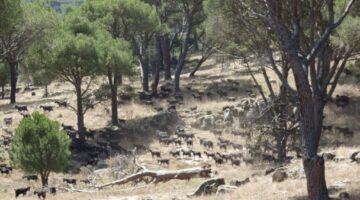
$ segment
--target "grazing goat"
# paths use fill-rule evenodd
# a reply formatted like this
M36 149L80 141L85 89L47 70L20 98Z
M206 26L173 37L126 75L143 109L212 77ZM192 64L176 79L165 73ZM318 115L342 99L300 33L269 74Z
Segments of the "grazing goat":
M28 109L26 105L15 105L15 107L19 112L28 111Z
M186 157L191 157L192 150L191 152L191 150L189 151L183 149L181 150L182 152L183 157L188 156Z
M232 166L236 165L234 166L240 166L240 160L239 159L235 159L232 157L230 158L231 164Z
M160 158L161 156L161 152L156 150L156 151L149 149L150 154L151 152L152 158L156 157Z
M342 127L337 127L334 129L345 136L343 137L349 137L349 138L353 137L354 133L355 132L351 131L348 127L340 128Z
M26 194L30 189L30 187L25 187L27 188L19 188L15 189L15 195L16 199L19 195L23 194L21 195L25 196Z
M174 157L176 157L174 158L180 157L180 151L170 151L169 153Z
M222 130L220 129L216 129L211 131L214 135L222 135Z
M349 104L350 100L351 99L347 96L342 95L340 96L341 95L336 95L335 99L335 103L337 107L344 107Z
M186 143L188 147L193 147L193 140L190 138L186 140Z
M7 165L3 166L0 168L1 175L2 174L8 174L6 175L10 174L11 171L12 173L13 168L9 166L5 166Z
M71 184L76 185L76 179L63 178L63 182L68 183L66 184Z
M92 182L88 179L84 179L82 180L79 181L85 184L90 184Z
M27 179L28 181L32 180L36 180L34 181L38 180L38 176L36 175L25 175L27 176L23 176L22 179Z
M39 199L45 199L46 197L46 191L42 189L40 189L35 191L34 190L34 195L37 195Z
M330 131L330 133L333 129L333 127L331 125L327 126L323 125L325 126L322 126L323 131Z
M204 153L208 158L212 157L213 159L215 157L215 153L211 153L206 151L204 151Z
M224 164L224 160L220 157L216 156L212 158L215 160L215 164L217 165L221 165Z
M55 103L58 104L59 107L65 107L65 109L68 105L68 104L66 101L62 101L56 100Z
M40 108L42 108L44 112L49 112L53 111L53 106L40 105Z
M159 159L157 160L159 165L164 165L168 167L169 167L170 161L170 159Z
M195 158L197 155L197 157L202 158L201 153L202 152L198 152L191 150L191 152Z
M13 119L14 118L10 117L8 118L4 118L4 121L5 125L12 125Z
M218 145L220 149L228 150L227 149L228 143L223 143L219 142Z

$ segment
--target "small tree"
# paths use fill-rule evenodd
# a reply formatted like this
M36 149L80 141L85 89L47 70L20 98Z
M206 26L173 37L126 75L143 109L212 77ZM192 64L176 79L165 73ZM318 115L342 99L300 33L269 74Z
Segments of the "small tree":
M29 117L22 119L22 120L16 130L9 151L10 158L14 166L28 173L40 173L42 184L44 186L48 184L48 177L51 172L60 172L68 165L70 154L69 146L70 144L70 140L66 133L61 130L58 122L50 120L43 114L36 112Z

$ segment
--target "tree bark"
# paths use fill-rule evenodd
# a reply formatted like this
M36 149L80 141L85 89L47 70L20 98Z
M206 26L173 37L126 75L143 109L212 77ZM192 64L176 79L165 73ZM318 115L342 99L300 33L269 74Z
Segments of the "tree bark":
M165 80L171 80L171 56L170 41L169 34L165 34L162 38L161 44L162 48L163 57L163 61L165 69Z
M48 97L48 85L45 85L45 97Z
M118 94L117 90L118 82L118 75L116 72L114 75L114 81L111 81L111 77L112 76L108 77L110 82L111 92L111 117L112 125L116 126L117 124L118 126L118 105L117 101L118 99L117 94Z
M141 66L142 70L142 90L145 92L149 92L149 68L148 63L149 62L146 61L142 62Z
M76 108L77 116L77 120L78 132L80 141L85 142L85 133L84 116L84 112L82 100L82 96L81 83L80 83L75 86L76 90L77 102L77 110Z
M46 173L40 173L41 180L42 186L47 186L48 184L48 174Z
M157 50L155 59L152 63L152 76L153 80L151 85L152 93L153 96L157 96L158 94L157 90L159 82L160 76L160 65L162 64L163 58L163 54L161 48L161 38L162 37L158 36L156 38L156 50Z
M5 97L5 86L3 85L1 86L2 90L2 99L6 98Z
M193 69L189 75L189 77L195 77L195 74L201 66L206 60L206 59L201 58L194 69Z
M17 63L15 62L11 62L9 63L10 69L10 80L11 78L10 83L11 87L10 96L10 103L12 104L16 103L16 98L17 76Z

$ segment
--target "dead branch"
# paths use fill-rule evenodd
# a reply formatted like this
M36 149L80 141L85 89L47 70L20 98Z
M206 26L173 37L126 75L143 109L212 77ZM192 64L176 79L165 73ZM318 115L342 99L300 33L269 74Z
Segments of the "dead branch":
M189 180L196 177L206 178L210 177L211 169L205 168L186 168L188 169L172 170L148 170L146 169L132 175L130 175L122 179L118 180L105 184L97 186L95 187L98 189L102 189L109 186L116 185L122 185L131 182L138 182L143 181L146 183L154 183L156 184L162 182L167 182L174 179L183 180Z

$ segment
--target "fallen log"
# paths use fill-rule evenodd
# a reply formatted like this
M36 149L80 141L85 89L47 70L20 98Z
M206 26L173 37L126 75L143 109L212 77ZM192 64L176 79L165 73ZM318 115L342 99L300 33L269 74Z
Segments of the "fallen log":
M109 186L116 185L120 185L125 184L131 182L135 182L137 183L143 181L147 184L152 183L156 184L162 182L167 182L174 179L183 180L188 180L188 181L192 178L198 177L203 178L209 178L211 173L211 169L207 168L187 168L189 169L171 170L157 170L159 171L145 169L139 172L132 175L130 175L122 179L118 180L105 184L97 186L95 187L98 189L102 189Z

